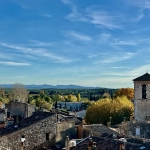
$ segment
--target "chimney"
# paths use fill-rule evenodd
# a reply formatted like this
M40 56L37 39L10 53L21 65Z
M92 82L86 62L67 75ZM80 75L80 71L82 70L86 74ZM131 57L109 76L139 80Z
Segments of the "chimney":
M7 109L4 109L4 123L6 127L7 125Z
M74 117L77 117L76 112L74 109Z
M84 138L83 137L83 124L79 124L81 125L78 125L77 129L78 139Z
M2 107L1 105L2 109L5 109L5 103L2 103Z
M89 138L88 146L88 150L92 150L93 144L92 138Z
M96 146L96 142L93 142L93 146L92 150L97 150Z
M35 114L37 112L37 108L35 107L34 106Z
M123 143L119 143L119 150L124 150L124 144Z
M124 117L123 123L126 123L126 117Z
M111 122L107 122L107 127L111 127Z
M75 140L71 140L70 143L70 150L76 150L76 141Z
M71 150L76 150L76 146L74 146L69 149Z
M67 137L66 135L65 144L65 150L70 150L69 139L68 135Z
M44 112L44 108L42 107L40 107L40 111L43 112Z

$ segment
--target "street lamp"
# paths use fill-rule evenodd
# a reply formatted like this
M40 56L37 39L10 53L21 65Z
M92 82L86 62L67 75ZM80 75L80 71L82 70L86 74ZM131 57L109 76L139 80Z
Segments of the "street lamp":
M25 138L23 135L21 138L21 150L23 150L24 146Z

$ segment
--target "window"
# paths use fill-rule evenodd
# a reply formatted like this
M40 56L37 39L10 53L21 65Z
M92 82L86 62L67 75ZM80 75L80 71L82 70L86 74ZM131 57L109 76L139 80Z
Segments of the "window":
M46 140L50 140L50 136L49 138L50 134L48 133L46 133Z
M142 86L142 99L146 99L147 97L147 87L144 83Z

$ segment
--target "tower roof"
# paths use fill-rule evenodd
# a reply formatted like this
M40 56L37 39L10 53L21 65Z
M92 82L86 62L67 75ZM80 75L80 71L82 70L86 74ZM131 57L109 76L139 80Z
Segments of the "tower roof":
M132 80L135 81L150 81L150 74L146 73L145 74L141 76L134 79Z

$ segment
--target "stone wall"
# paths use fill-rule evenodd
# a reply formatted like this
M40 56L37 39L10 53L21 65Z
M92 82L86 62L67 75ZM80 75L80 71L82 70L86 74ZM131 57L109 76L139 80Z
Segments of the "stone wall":
M144 121L146 116L150 116L150 108L149 110L150 104L150 81L135 81L134 84L134 89L135 93L134 98L134 105L135 109L134 112L135 120L140 121ZM142 85L145 84L147 85L147 99L142 99Z
M75 123L76 122L71 122L67 121L69 122L58 122L57 125L57 130L56 143L58 147L63 147L64 145L66 136L69 136L70 139L72 139L76 138Z
M1 136L0 139L0 146L7 148L10 148L10 150L20 150L21 148L21 137L24 136L25 138L24 146L24 150L32 150L34 149L39 150L37 149L41 146L48 146L48 142L49 144L53 138L54 139L56 135L56 115L54 114L42 120L29 126L22 129L21 129L9 134ZM49 139L46 139L46 135L50 136L49 137Z
M143 122L127 121L127 122L117 125L117 128L116 128L118 131L121 130L119 131L123 130L124 135L133 136L137 136L137 137L150 139L150 123L146 122L148 121ZM136 135L136 128L140 128L140 135Z
M17 102L10 102L10 103L6 105L6 107L8 111L12 115L20 116L24 118L29 117L33 114L34 111L35 113L35 106L25 103L19 102L15 101Z
M134 122L136 123L129 122L131 123L127 125L127 129L128 131L131 135L136 136L136 128L140 128L140 133L139 137L144 138L150 139L150 123L144 122Z

